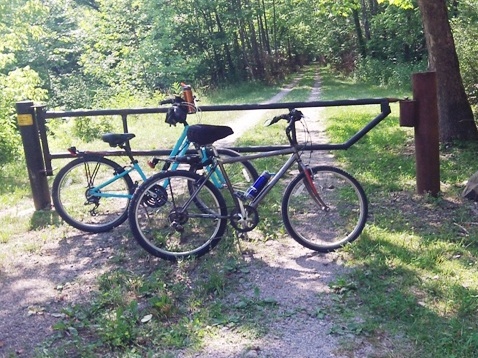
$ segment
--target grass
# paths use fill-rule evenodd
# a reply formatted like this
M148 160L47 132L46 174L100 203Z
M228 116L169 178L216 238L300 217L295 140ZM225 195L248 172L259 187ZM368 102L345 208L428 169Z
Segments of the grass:
M357 177L366 191L370 202L370 218L362 236L342 251L350 270L331 284L334 305L316 310L318 320L327 315L335 322L330 334L344 338L343 353L350 356L359 348L351 336L375 347L375 356L438 357L472 357L478 355L478 290L477 259L478 241L477 206L459 197L464 183L473 174L478 145L474 143L457 143L441 148L441 194L438 198L415 195L413 131L398 126L398 105L392 104L392 114L350 149L334 153L337 164ZM54 328L56 333L37 352L38 357L77 356L152 356L161 350L163 357L173 357L177 348L199 349L205 340L211 339L225 327L247 337L261 337L267 330L267 324L277 312L277 302L262 298L259 291L248 297L235 297L239 283L248 280L248 265L239 254L232 233L212 253L197 261L182 262L175 266L161 260L149 265L147 255L131 248L129 232L125 229L121 232L127 243L111 257L112 268L99 277L97 288L87 303L64 307ZM67 228L51 213L37 213L19 218L17 213L31 205L28 180L20 165L4 168L1 175L0 203L11 208L0 219L2 227L0 263L6 261L6 252L18 242L17 236L28 231L38 233L41 243L28 243L16 250L34 251L45 242L63 237ZM379 108L373 106L326 108L327 134L332 142L343 142L378 113ZM322 99L333 99L410 96L407 92L356 83L323 70L322 75ZM261 222L257 230L262 240L271 240L282 234L279 215L281 190L275 189L261 208ZM232 88L211 95L204 103L256 103L271 96L277 88L254 87ZM284 144L282 125L264 128L259 125L240 139L239 145ZM307 70L298 86L282 101L292 102L305 100L313 81L313 72ZM162 135L151 147L175 130L164 127L163 119L154 117L135 123L144 133L154 128ZM281 163L281 159L255 161L258 171L267 170L274 171Z
M355 268L347 282L357 288L343 300L344 306L357 307L357 302L366 319L363 324L372 333L383 332L390 337L405 335L410 342L415 342L414 352L409 352L406 356L435 357L469 357L478 355L477 313L478 307L476 299L478 291L477 267L476 263L478 231L476 215L476 205L460 198L463 185L473 172L473 156L478 148L476 143L459 143L441 150L441 193L438 198L415 195L413 138L410 130L398 127L398 109L393 105L392 115L388 118L349 151L337 153L338 161L358 178L366 190L371 204L371 217L363 236L346 250L350 255L349 265ZM373 112L367 108L349 109L332 108L326 111L329 131L333 140L341 141L347 138L369 120ZM326 98L337 98L344 94L360 93L365 96L385 95L374 88L330 78L325 74L324 94Z

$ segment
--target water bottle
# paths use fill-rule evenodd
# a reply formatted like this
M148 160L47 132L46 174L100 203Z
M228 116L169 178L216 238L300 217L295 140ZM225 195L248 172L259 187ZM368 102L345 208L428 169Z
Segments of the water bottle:
M187 103L188 114L192 114L196 113L196 109L194 103L194 97L193 95L191 86L183 83L181 83L182 86L184 99L188 104Z
M246 198L251 199L255 198L256 197L258 193L260 193L270 179L271 175L268 171L264 171L256 180L250 188L246 191L245 196Z

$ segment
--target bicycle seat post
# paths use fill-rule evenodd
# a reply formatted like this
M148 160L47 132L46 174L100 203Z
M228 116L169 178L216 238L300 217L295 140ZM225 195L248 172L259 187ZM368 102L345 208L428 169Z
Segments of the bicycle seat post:
M123 149L126 154L132 163L133 163L136 161L133 156L132 153L131 147L130 146L129 141L127 141L117 146L122 149Z

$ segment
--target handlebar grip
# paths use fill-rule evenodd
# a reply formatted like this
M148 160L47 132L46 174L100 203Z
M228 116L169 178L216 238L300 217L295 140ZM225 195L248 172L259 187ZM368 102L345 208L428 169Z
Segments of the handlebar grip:
M289 118L289 114L281 114L283 115L275 116L272 121L274 122L273 123L277 122L282 119L288 120Z
M267 126L271 126L273 124L277 123L279 120L284 119L288 120L289 116L288 114L281 114L283 115L276 116L271 119L266 120L265 124L263 125Z
M160 101L160 105L169 104L173 104L175 100L171 98L169 99L168 99Z

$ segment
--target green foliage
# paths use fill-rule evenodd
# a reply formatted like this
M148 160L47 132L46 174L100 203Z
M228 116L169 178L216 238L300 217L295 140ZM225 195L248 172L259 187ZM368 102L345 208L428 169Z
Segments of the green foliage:
M135 0L62 1L58 0L0 0L0 87L1 91L13 85L22 93L22 99L42 100L49 98L49 107L65 109L88 108L111 108L156 105L157 93L167 91L173 83L186 81L202 92L238 85L242 82L275 83L310 61L319 61L348 74L354 72L357 79L383 85L408 86L410 74L425 68L426 49L419 11L415 0L364 1L353 0L327 1L297 0L232 1L220 0L177 0L158 2ZM464 0L453 4L453 24L466 89L472 103L478 103L474 38L477 31L476 1ZM0 109L7 109L0 114L0 151L5 152L2 157L11 158L19 147L11 108L17 99L0 97ZM47 91L33 96L8 76L16 71L34 71L25 75L35 79L35 85ZM92 138L94 131L108 129L104 123L87 130L85 122L77 127L78 137Z
M112 131L112 126L111 121L107 118L96 118L85 117L75 120L74 124L74 132L75 136L82 140L86 142L90 142L95 140L99 138L103 134Z
M36 72L28 67L21 69L17 69L9 72L5 75L0 72L0 164L7 163L17 158L20 150L20 136L16 125L15 102L25 99L40 100L45 98L45 91L38 88L40 80Z
M20 140L18 131L16 126L15 103L22 100L41 100L46 98L46 91L40 89L41 83L38 73L25 62L20 63L16 53L22 49L31 41L37 40L42 35L42 28L35 22L36 18L44 15L45 8L40 1L32 0L20 0L18 1L0 1L0 8L0 61L0 164L8 163L17 158L20 150Z
M119 107L127 96L148 98L158 90L165 91L174 83L185 81L199 88L223 87L245 81L264 81L272 83L313 60L325 62L340 70L350 72L359 67L359 77L377 81L368 70L376 66L385 66L382 75L377 75L380 83L402 83L408 66L414 67L425 60L426 55L419 13L415 1L362 1L354 0L328 1L297 0L292 2L284 0L249 2L218 0L175 0L167 2L149 2L142 0L110 0L66 2L50 0L44 5L36 0L18 0L25 15L3 0L5 12L10 15L1 18L0 33L4 32L7 40L0 51L0 63L21 67L27 64L38 73L44 87L50 92L50 107L70 109L76 108ZM467 19L464 11L457 14L460 19ZM460 8L466 9L466 2L460 2ZM29 25L21 28L16 25L23 22ZM400 64L398 69L391 71L396 63Z
M370 31L373 35L367 42L367 56L377 59L386 60L402 63L409 63L411 64L422 61L427 55L425 39L421 30L421 18L420 13L417 7L406 8L398 7L394 5L383 6L383 10L376 14L370 18Z
M416 0L378 0L378 3L382 3L386 2L392 5L406 9L410 9L414 8Z
M411 78L412 74L426 70L427 63L424 61L417 63L396 62L389 60L383 60L371 58L362 58L357 61L357 66L354 72L354 77L359 81L368 82L376 85L396 87L411 90Z
M146 63L151 63L152 59L144 56L144 52L141 47L149 33L149 26L150 16L144 7L145 3L141 1L124 0L120 1L101 0L97 2L99 9L84 9L85 18L82 19L79 25L86 34L84 51L81 57L81 62L85 74L93 77L103 86L113 88L121 88L127 91L137 89L152 88L153 83L149 79L145 70Z
M475 39L478 37L478 28L476 25L478 22L478 4L474 1L459 1L459 16L452 19L452 25L455 43L460 63L460 68L463 81L466 90L470 101L475 107L475 112L478 112L478 69L476 65L478 56L478 50Z

